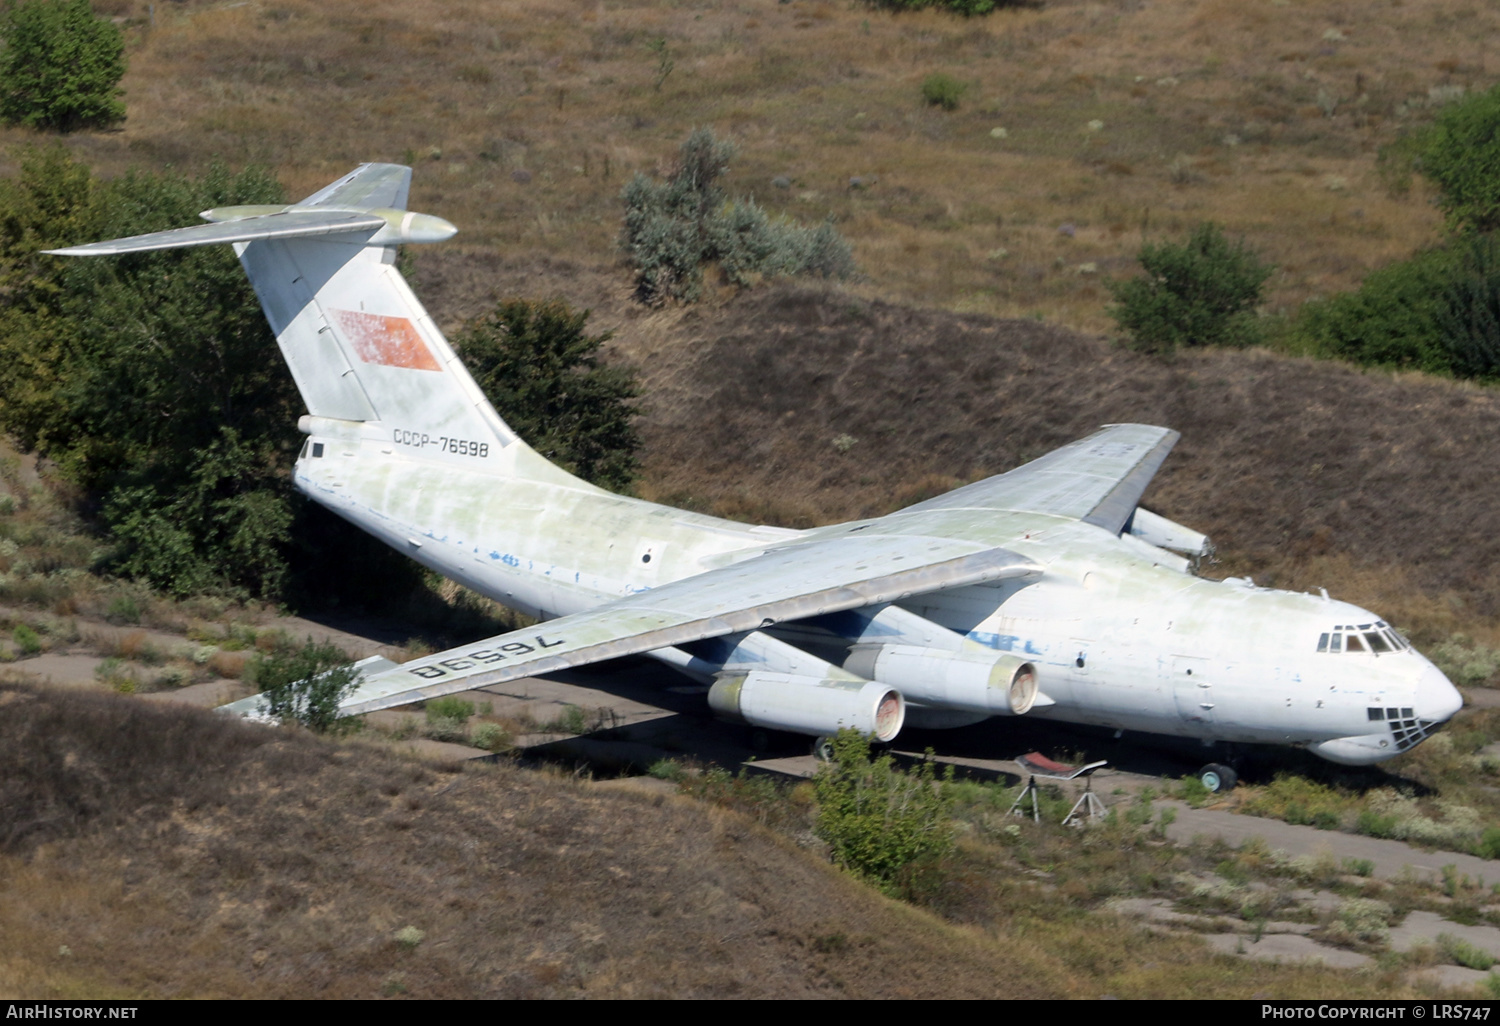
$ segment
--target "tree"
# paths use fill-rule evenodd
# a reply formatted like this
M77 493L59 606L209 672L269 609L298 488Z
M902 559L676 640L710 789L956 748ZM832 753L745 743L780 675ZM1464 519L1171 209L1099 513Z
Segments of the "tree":
M454 340L455 347L480 386L509 425L542 455L590 482L616 490L627 489L637 474L639 437L631 423L640 391L631 372L599 363L597 353L612 334L586 335L584 329L590 311L575 311L560 300L541 302L512 299L500 302L492 313L473 323Z
M111 22L95 17L88 0L6 0L0 11L0 121L67 132L83 128L106 127L124 121L125 110L118 85L125 71L124 43L121 31Z
M1500 228L1500 85L1486 92L1469 97L1444 109L1433 126L1420 136L1416 146L1420 168L1441 190L1438 202L1446 214L1451 228L1482 233Z
M219 165L200 178L132 173L112 182L98 182L60 146L24 155L19 176L0 186L0 426L53 460L79 486L113 542L105 566L180 595L210 589L277 597L287 581L290 529L296 510L287 473L300 441L294 426L302 406L250 287L228 247L205 247L95 260L43 257L39 250L95 239L134 235L190 223L200 209L227 204L281 202L281 188L266 171L252 168L235 175Z
M280 644L271 653L257 656L253 662L251 676L263 693L259 709L262 714L285 723L295 722L317 733L326 733L336 725L340 703L358 684L359 676L346 653L329 643L316 643L310 638L302 645Z
M1116 301L1110 312L1127 335L1129 347L1166 355L1180 346L1247 345L1259 338L1253 311L1260 302L1262 287L1272 271L1241 242L1231 244L1214 223L1199 224L1185 244L1143 244L1138 257L1146 274L1123 282L1111 282L1109 287Z

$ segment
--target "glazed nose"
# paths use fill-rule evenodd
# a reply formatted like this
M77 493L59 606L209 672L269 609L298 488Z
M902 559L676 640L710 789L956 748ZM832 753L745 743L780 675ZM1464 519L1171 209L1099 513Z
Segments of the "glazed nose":
M1463 698L1446 676L1435 666L1429 664L1423 671L1417 683L1415 698L1415 711L1418 719L1439 723L1445 722L1463 707Z

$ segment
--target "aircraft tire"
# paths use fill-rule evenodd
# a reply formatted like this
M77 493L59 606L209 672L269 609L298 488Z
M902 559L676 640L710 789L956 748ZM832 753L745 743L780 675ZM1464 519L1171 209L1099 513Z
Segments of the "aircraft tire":
M821 763L828 763L833 761L834 751L832 737L824 735L816 738L812 746L812 755Z
M1238 777L1236 771L1227 765L1212 763L1201 768L1198 775L1200 780L1211 794L1230 791L1237 785Z

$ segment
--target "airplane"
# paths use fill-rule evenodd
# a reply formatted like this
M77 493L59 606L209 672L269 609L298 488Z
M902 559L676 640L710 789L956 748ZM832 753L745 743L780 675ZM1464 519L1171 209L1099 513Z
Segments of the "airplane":
M208 209L206 224L49 252L79 257L215 244L234 245L307 407L293 480L300 492L431 569L539 621L536 625L410 661L368 660L339 714L354 715L628 655L649 655L708 686L707 703L717 716L758 728L811 735L826 756L829 736L846 727L890 743L906 724L930 728L967 726L994 717L1023 716L1197 740L1215 757L1200 774L1213 790L1235 785L1234 754L1247 744L1296 745L1334 763L1369 766L1411 749L1460 710L1462 698L1444 674L1374 613L1332 598L1197 577L1193 561L1212 551L1205 536L1140 507L1142 495L1179 436L1167 427L1118 423L1011 470L884 516L805 530L739 523L610 493L556 468L518 437L495 411L395 267L396 245L441 242L458 230L442 218L406 210L412 170L398 165L365 164L297 204ZM254 696L222 708L248 717L261 708Z

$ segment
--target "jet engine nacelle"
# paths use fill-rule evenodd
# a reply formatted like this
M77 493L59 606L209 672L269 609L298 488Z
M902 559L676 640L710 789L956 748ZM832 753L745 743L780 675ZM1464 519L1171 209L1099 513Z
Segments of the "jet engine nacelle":
M843 666L853 674L876 679L899 689L909 700L995 715L1024 715L1038 701L1038 675L1033 664L1015 655L962 651L955 652L905 645L857 646Z
M708 705L722 717L764 728L784 730L818 736L834 734L843 729L853 729L880 742L891 741L899 732L905 719L905 703L901 693L888 685L871 681L845 680L756 670L742 674L721 674L709 690Z

